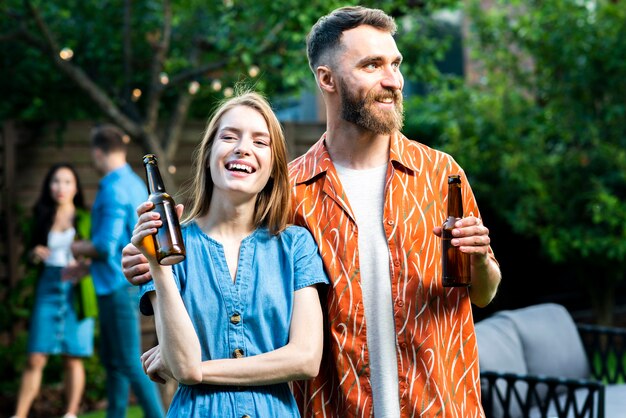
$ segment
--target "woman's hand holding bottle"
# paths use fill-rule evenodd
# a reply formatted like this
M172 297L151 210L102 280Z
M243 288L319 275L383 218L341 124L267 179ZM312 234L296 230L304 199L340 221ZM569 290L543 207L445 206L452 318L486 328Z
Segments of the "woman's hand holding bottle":
M156 256L154 241L153 236L162 224L159 213L152 210L154 205L151 201L146 201L137 208L138 220L135 226L131 240L132 244L139 249L146 258L150 264L158 264ZM184 208L181 203L175 206L177 215L180 219Z

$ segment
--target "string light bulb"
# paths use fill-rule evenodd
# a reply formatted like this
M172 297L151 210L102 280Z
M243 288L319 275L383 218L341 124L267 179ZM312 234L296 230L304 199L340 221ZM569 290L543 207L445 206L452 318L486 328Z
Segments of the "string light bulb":
M74 54L72 49L68 48L70 47L66 47L62 49L61 50L59 53L60 58L65 61L68 61L72 59Z
M169 82L169 78L166 72L161 72L159 76L160 83L163 85L167 85Z
M229 97L233 96L234 92L234 89L231 87L226 87L223 92L224 96L228 98Z
M132 101L136 102L137 101L138 101L142 94L142 91L138 88L136 88L132 90L131 97Z
M253 65L249 68L248 72L249 76L253 78L257 76L259 74L260 70L258 66L254 65Z
M188 91L191 95L195 95L199 90L200 86L200 83L197 81L193 81L189 83L188 87Z
M216 79L212 81L211 86L212 89L217 92L218 91L220 91L222 87L221 81L217 79Z

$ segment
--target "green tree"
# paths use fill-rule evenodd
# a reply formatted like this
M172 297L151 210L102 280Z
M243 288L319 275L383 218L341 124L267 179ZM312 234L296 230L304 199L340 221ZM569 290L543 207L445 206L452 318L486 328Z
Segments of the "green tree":
M17 118L70 118L102 114L143 144L146 151L156 152L166 165L176 152L181 130L195 95L204 99L226 94L235 81L246 80L271 93L292 89L299 84L306 68L300 55L306 30L319 11L312 7L302 11L294 1L269 2L249 1L141 1L121 0L85 2L74 0L61 2L8 0L1 7L4 18L0 29L4 63L3 88L17 98L4 105L3 113Z
M623 99L626 95L626 9L623 2L603 0L592 1L574 0L526 1L498 1L490 8L482 7L479 1L470 2L467 12L471 23L472 57L479 66L479 81L471 86L453 81L433 95L416 100L417 115L409 122L424 134L437 138L443 148L457 156L478 181L474 181L482 200L499 211L515 232L540 239L543 252L554 262L566 265L590 294L598 321L610 323L614 306L614 291L626 273L626 104Z
M0 20L0 54L2 62L1 89L9 99L0 104L1 118L60 120L104 116L121 127L148 152L157 153L165 167L176 153L182 126L190 115L205 118L217 97L229 94L234 83L243 82L272 95L293 94L303 86L314 86L306 62L305 35L320 16L345 3L337 0L324 0L309 4L300 0L262 1L254 0L216 0L212 1L186 0L113 0L79 1L6 0L0 4L0 15L7 17ZM440 0L426 4L416 1L385 0L371 3L399 17L416 10L425 15L435 8L457 3L450 0ZM432 42L422 42L432 50ZM412 38L419 45L419 38Z

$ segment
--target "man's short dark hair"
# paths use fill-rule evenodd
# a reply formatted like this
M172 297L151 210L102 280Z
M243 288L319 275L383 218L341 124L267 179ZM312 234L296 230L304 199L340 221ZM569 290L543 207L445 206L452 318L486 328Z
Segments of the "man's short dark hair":
M307 56L309 61L309 65L313 72L320 65L325 53L334 51L339 46L342 33L347 30L355 28L362 25L368 25L388 32L394 35L397 29L396 24L392 17L388 15L381 10L377 9L366 8L361 6L350 6L337 9L327 15L320 18L315 24L307 36Z
M120 129L116 126L109 124L103 124L92 129L91 136L91 143L92 147L100 149L106 154L113 152L126 152L127 144L129 141L128 136Z

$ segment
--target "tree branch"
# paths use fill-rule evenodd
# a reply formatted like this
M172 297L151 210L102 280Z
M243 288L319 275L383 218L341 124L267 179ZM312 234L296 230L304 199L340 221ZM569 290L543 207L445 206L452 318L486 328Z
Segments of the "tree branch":
M20 38L21 32L22 31L18 29L13 31L1 34L0 35L0 42L5 42L13 40Z
M171 26L172 14L171 5L169 0L163 0L163 30L160 41L153 44L155 50L152 63L150 75L150 89L148 97L147 104L145 127L146 131L153 132L156 128L161 95L164 90L160 80L160 74L162 71L167 53L169 49L171 34Z
M215 62L209 63L196 68L191 68L187 70L183 71L179 73L175 76L171 77L169 85L176 86L195 79L208 73L215 72L220 69L226 66L227 62L226 60L223 60Z
M122 102L121 106L124 111L130 118L139 123L142 119L132 95L133 89L132 83L133 75L133 59L132 36L132 0L124 0L123 29L122 43L123 51L122 59L123 71L123 81L121 97Z
M41 16L38 9L29 1L24 1L27 7L37 26L43 35L47 45L50 50L54 53L60 51L58 44L49 29L47 25Z
M170 128L164 143L166 157L167 155L168 160L173 160L174 158L180 142L182 130L187 117L190 106L193 100L193 96L187 91L182 91L179 96L171 119Z
M172 116L167 134L163 139L162 143L165 149L168 160L173 160L179 144L181 134L193 97L186 89L181 89L177 103ZM169 86L178 85L190 81L209 72L214 72L222 68L227 64L226 60L214 62L195 68L199 60L200 49L207 50L207 44L201 40L196 42L190 58L191 69L185 71L178 74L170 79ZM276 24L267 34L261 43L260 47L256 52L260 54L272 47L276 35L284 28L285 22L281 21Z
M132 69L132 41L131 36L132 32L131 28L132 16L132 0L125 0L124 3L123 30L123 63L124 85L124 98L130 100Z
M20 39L30 45L41 51L47 52L47 46L38 39L26 29L22 26L21 28L9 33L7 33L0 35L0 42L7 42L16 39Z
M285 25L285 21L280 21L269 31L261 43L258 53L264 52L271 46L274 39L279 32L283 29Z
M104 91L96 84L95 84L83 70L67 61L60 58L58 45L47 25L41 16L38 9L32 5L29 1L26 1L32 16L46 43L40 45L42 52L49 54L56 66L83 90L100 108L110 119L130 135L136 138L143 138L143 133L142 128L122 113L118 107Z
M166 155L169 160L173 160L179 144L181 135L182 129L187 118L188 111L193 100L193 96L188 89L181 89L174 111L171 118L169 128L163 142L166 151ZM199 59L199 50L197 46L193 46L190 56L190 62L192 66L196 66Z
M169 86L176 86L195 79L208 73L215 72L227 65L227 59L205 64L199 67L186 70L179 73L175 76L170 78ZM285 21L280 21L269 31L261 43L260 48L256 51L258 55L269 49L273 45L273 41L276 35L285 27ZM200 49L205 50L210 49L212 45L204 40L199 40L195 43Z
M107 94L80 68L60 58L58 45L45 21L36 7L30 1L24 0L38 28L44 37L45 43L38 42L28 31L22 31L21 36L28 40L44 53L49 55L55 65L88 95L108 118L136 140L140 141L145 151L152 152L165 156L162 160L165 166L169 166L169 161L159 141L154 132L147 132L142 126L126 116ZM174 180L170 173L166 171L162 174L167 184L174 188Z

